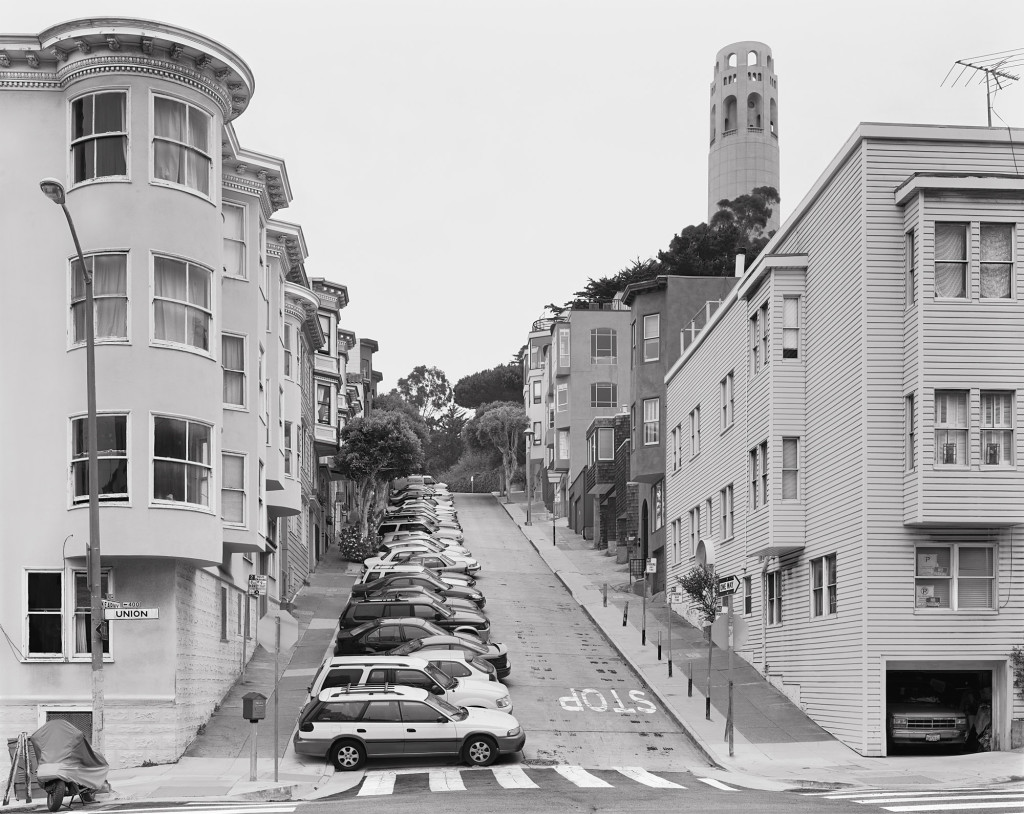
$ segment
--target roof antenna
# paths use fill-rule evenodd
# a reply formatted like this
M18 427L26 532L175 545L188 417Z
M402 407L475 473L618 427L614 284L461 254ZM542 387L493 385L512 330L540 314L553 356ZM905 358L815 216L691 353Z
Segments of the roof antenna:
M992 98L993 94L1021 77L1008 71L1024 64L1024 50L1018 49L978 56L956 61L947 74L940 86L944 86L959 65L960 70L950 83L950 87L956 87L962 78L965 86L975 79L980 83L982 73L985 77L986 93L987 125L992 127ZM995 83L995 91L991 88Z

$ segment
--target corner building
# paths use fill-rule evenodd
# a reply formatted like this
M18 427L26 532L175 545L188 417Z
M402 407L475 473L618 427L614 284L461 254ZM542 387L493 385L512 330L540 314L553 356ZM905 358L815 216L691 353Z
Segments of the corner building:
M10 644L0 662L0 730L31 732L50 717L66 717L90 735L95 724L90 687L89 595L85 571L88 522L84 293L74 248L62 212L38 191L42 177L61 179L88 265L94 270L101 546L104 597L154 610L158 619L110 622L105 659L105 754L114 767L176 760L237 676L254 643L256 621L282 598L278 519L303 512L300 458L315 469L312 409L312 354L325 341L304 267L306 253L300 227L273 220L292 198L284 162L239 146L231 122L246 109L255 85L250 70L234 52L199 34L162 23L123 18L95 18L62 23L37 35L0 35L0 99L6 124L0 137L7 194L0 209L9 241L0 297L9 307L0 329L3 388L0 428L0 625ZM270 594L251 602L246 589L250 574L267 575ZM282 433L286 418L297 429L290 440Z
M1011 749L1013 722L1024 718L1024 704L1014 687L1009 653L1024 629L1022 530L1024 519L1024 447L1020 433L1024 375L1024 292L1020 263L1024 225L1024 183L1015 168L1024 161L1024 133L987 128L862 124L700 332L684 341L683 354L667 374L667 420L677 443L666 451L667 506L670 525L669 582L699 564L713 565L720 577L737 576L735 643L738 651L827 730L863 755L887 755L888 705L927 694L956 712L968 694L991 697L993 750Z

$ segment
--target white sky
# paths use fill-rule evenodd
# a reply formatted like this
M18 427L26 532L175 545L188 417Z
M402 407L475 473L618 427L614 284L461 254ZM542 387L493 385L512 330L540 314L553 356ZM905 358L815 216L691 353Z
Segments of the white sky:
M266 2L262 0L139 0L9 2L0 13L0 30L36 34L51 24L92 15L123 15L169 22L211 37L240 54L256 76L256 96L235 124L242 146L285 158L295 199L278 217L301 224L309 247L308 274L348 285L352 303L342 314L344 326L381 343L376 363L387 389L418 364L438 365L452 380L510 359L547 302L564 302L590 278L613 274L636 258L655 256L684 225L706 221L709 86L717 50L746 38L766 42L773 51L779 83L782 217L787 217L860 121L985 125L984 85L939 87L955 60L1024 47L1020 0L966 4L947 0L840 3L773 0L694 3L681 0L362 0ZM1011 126L1024 126L1023 81L996 95L994 109Z

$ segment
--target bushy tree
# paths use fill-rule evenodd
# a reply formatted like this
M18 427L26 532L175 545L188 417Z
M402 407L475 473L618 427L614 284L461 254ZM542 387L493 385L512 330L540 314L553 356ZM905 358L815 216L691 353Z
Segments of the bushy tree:
M423 444L427 443L430 435L430 429L427 423L422 417L416 407L403 398L396 388L380 396L374 401L374 411L387 411L401 414L408 421L409 425L417 435Z
M453 391L445 373L438 368L419 365L412 370L408 376L397 380L397 390L403 399L417 409L422 417L428 424L432 423L436 416L445 410L452 400Z
M473 409L487 403L498 401L522 401L523 395L522 366L512 363L508 363L468 375L459 380L454 387L454 402L460 406L469 409Z
M528 424L526 412L521 403L511 402L498 402L481 406L475 419L468 426L473 426L473 432L482 447L491 446L500 456L503 471L506 502L510 502L512 480L516 470L519 454L524 447L523 432Z
M425 462L425 471L435 475L453 467L462 455L464 447L462 431L468 420L462 409L451 403L447 410L439 416L434 427L430 433L424 446Z
M341 450L335 458L336 467L343 476L356 484L356 504L360 537L367 539L371 525L375 531L382 516L391 480L408 476L422 467L422 444L404 414L395 411L375 409L369 416L357 418L346 425L341 432Z

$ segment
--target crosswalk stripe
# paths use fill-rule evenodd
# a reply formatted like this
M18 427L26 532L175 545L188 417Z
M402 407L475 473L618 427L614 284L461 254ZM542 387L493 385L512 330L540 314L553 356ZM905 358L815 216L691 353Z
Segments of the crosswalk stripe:
M491 770L496 780L503 788L510 789L520 789L539 788L537 784L532 780L529 777L523 769L516 767L498 767Z
M202 812L209 814L216 814L220 812L235 814L290 814L295 811L296 805L283 806L279 804L258 805L250 803L240 804L189 804L187 807L189 811ZM171 807L119 808L121 809L105 808L113 814L130 814L128 812L143 811L147 814L169 814L173 812L181 812L182 808L187 806L180 805Z
M821 796L827 799L846 800L861 799L872 796L906 797L938 795L955 793L966 794L977 792L985 793L998 791L1002 793L1024 793L1024 789L1020 788L1004 789L990 789L974 787L961 787L957 788L921 789L902 791L893 789L873 788L865 788L854 791L829 792L805 796Z
M1006 792L995 790L986 790L985 793L953 793L947 792L878 794L857 798L850 798L851 801L867 804L925 802L941 802L969 800L1016 799L1024 803L1024 797L1020 791Z
M612 788L611 784L591 774L579 766L563 765L553 767L555 771L577 786L585 788Z
M432 792L447 791L465 791L466 788L463 782L460 769L445 769L443 770L435 770L429 772L429 787Z
M712 778L708 778L698 777L697 780L718 789L728 791L734 791L737 790L716 779Z
M397 776L396 772L386 770L377 772L368 772L363 781L357 796L391 795L394 791L395 781Z
M640 767L617 767L616 770L628 778L644 785L659 788L664 788L685 789L686 787L672 782L657 776Z
M1024 800L1003 800L996 802L976 802L972 800L966 799L959 802L952 803L883 807L885 811L898 812L952 811L963 810L975 811L985 809L991 809L1024 808Z

